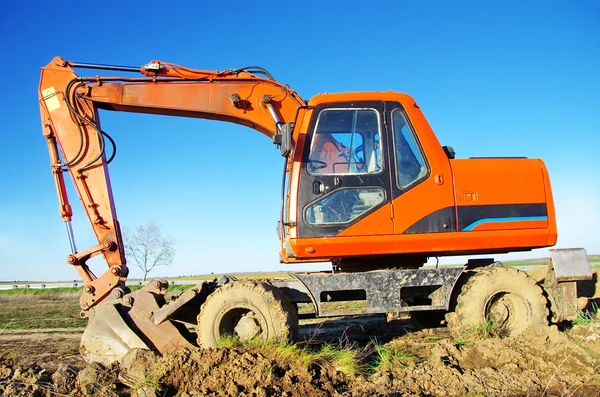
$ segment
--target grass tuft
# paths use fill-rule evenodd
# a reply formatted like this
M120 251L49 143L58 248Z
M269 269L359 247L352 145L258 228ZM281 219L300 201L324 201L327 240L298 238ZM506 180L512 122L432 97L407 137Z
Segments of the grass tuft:
M472 343L467 338L461 335L455 339L455 345L458 350L461 351L466 347L467 347Z
M578 315L576 319L571 322L575 326L582 326L594 324L600 322L599 311L598 305L594 302L592 302L591 309L583 311L578 309Z
M239 340L239 338L228 335L223 335L217 343L217 347L222 348L243 348L256 351L267 352L276 357L289 361L295 365L306 366L315 363L319 365L329 365L351 378L358 376L362 371L360 361L359 352L351 346L347 347L340 347L330 344L326 344L314 349L303 348L296 344L278 341L265 341L260 338L254 338L244 343Z
M484 338L502 338L507 337L509 333L507 328L502 325L497 323L488 317L485 322L474 326L472 332L477 336Z
M240 338L227 334L221 336L217 342L217 348L228 348L232 349L241 347L244 344L238 339Z
M134 391L136 391L142 389L148 389L153 391L156 392L160 390L160 387L156 376L152 373L148 373L144 378L137 380L133 386Z
M313 354L317 363L326 363L334 367L338 371L343 373L349 377L354 378L364 371L359 358L359 354L357 350L351 346L344 347L336 346L329 344L325 344L317 351Z
M373 348L375 353L374 356L374 360L367 366L372 373L383 371L381 372L387 372L399 367L404 368L408 368L410 363L414 362L418 359L417 355L410 351L402 350L397 346L389 346L382 345L376 342L372 342Z

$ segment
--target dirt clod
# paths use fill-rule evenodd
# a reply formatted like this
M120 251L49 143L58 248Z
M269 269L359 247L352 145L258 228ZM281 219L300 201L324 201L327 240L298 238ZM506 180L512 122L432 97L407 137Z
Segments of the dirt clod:
M112 396L116 395L117 385L116 386L117 377L115 373L99 364L94 363L89 365L79 372L76 383L79 393L85 396Z
M155 353L145 349L131 349L123 358L119 366L119 371L118 378L122 383L135 389L149 386L145 384L152 381L152 374L150 371L155 365L158 358Z
M73 388L77 376L78 370L68 365L60 365L54 374L52 374L51 378L56 392L66 394L70 392Z

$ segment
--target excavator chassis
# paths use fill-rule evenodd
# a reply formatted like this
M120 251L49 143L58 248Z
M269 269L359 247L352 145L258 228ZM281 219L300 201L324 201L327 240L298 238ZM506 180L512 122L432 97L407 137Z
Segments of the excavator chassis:
M316 317L325 317L355 315L387 314L390 319L407 313L423 315L447 312L450 318L450 327L457 323L452 318L457 299L473 275L494 274L495 269L505 267L492 260L475 260L464 266L412 269L386 269L363 272L344 273L322 272L288 274L289 278L258 281L250 284L262 285L283 303L277 306L278 310L295 311L293 304L310 303L314 305ZM108 365L121 359L129 350L137 348L153 350L161 355L183 349L195 349L200 338L197 320L209 297L220 288L232 283L249 285L247 281L239 281L229 275L217 280L201 283L169 301L164 298L169 284L164 280L153 280L140 290L128 293L120 288L114 289L108 298L90 310L88 325L81 340L81 353L86 360ZM551 321L556 323L574 319L577 313L576 281L591 279L592 275L585 251L581 249L550 250L552 259L546 278L534 287L544 302L550 301ZM246 329L260 327L260 322L246 318L239 322ZM496 305L494 310L510 310L510 299L506 300ZM516 274L529 279L524 273L510 267L509 275ZM234 304L228 310L232 312L246 306L242 302L239 308ZM268 316L268 313L254 313L248 310L255 317ZM291 338L296 332L289 332ZM296 312L293 317L297 323ZM511 291L519 295L520 291ZM271 302L275 311L275 303Z

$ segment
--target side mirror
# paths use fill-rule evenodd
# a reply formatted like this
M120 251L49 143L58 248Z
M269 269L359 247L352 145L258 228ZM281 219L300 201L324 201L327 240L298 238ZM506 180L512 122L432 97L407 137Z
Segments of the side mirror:
M281 156L286 157L291 153L292 147L292 134L293 128L291 123L286 123L281 126L279 134L273 136L273 143L278 146L280 150Z
M450 146L444 146L442 147L448 159L455 159L455 153L454 149Z

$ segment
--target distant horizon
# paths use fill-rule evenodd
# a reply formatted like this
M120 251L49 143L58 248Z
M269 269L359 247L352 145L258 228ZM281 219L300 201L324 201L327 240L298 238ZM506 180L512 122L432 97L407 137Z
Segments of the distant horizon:
M292 274L296 272L285 270L278 270L253 271L225 272L224 273L218 272L199 274L179 275L175 276L159 275L149 275L146 280L147 281L159 278L167 279L186 278L205 278L213 275L217 276L222 275L243 275L266 274ZM47 280L43 281L25 280L15 280L11 281L7 280L0 280L0 284L19 283L30 283L34 284L53 283L77 283L83 285L83 281L73 279L73 281L69 280ZM550 260L550 256L546 257L537 257L516 259L498 262L505 263L528 261L537 261ZM592 254L587 253L588 259L600 259L600 253ZM143 281L143 278L131 278L127 277L127 282L139 281ZM462 266L458 263L446 263L441 266ZM431 265L428 261L424 266ZM321 270L313 270L316 272Z

